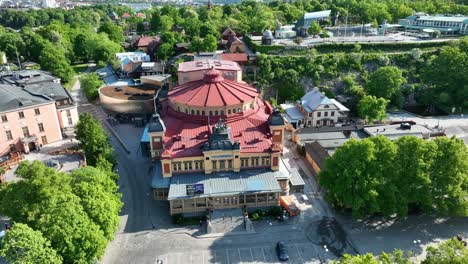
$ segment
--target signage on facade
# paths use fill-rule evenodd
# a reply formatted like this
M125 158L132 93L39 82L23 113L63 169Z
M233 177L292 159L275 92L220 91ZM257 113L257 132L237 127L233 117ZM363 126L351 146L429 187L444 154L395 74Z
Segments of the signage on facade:
M211 156L211 159L231 159L234 157L231 155L215 155Z
M197 195L204 194L204 185L202 184L187 184L186 187L186 192L188 196L192 196Z

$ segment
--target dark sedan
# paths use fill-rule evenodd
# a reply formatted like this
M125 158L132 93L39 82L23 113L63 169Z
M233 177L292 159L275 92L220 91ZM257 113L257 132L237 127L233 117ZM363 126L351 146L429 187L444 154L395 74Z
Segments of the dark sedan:
M285 247L285 242L281 241L279 241L278 243L277 241L276 249L278 257L280 261L288 261L289 257L287 253L286 246Z

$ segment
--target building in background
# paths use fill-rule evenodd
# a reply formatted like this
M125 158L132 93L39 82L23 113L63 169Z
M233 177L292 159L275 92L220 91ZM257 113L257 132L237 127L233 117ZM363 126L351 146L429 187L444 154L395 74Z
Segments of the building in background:
M161 42L161 40L160 36L141 36L136 40L134 44L134 48L143 52L154 53Z
M120 74L124 77L131 77L132 73L138 68L142 66L142 63L146 62L150 62L150 57L147 53L136 51L138 52L132 52L116 53L116 58L120 63Z
M430 15L422 13L419 13L412 16L399 20L399 24L405 28L405 30L411 30L422 31L427 33L431 33L435 30L437 30L444 34L452 35L453 34L468 35L468 16L456 15Z
M27 153L48 144L62 139L62 133L56 105L54 99L44 95L32 93L22 87L9 84L0 84L0 156L17 151Z
M314 88L314 89L305 94L301 99L296 102L296 105L288 104L282 104L281 106L286 112L284 116L287 122L291 124L294 128L305 127L333 126L339 123L346 122L349 109L334 99L330 99L320 92L318 88Z
M330 18L330 16L331 10L325 10L323 11L313 12L309 13L305 13L303 17L295 23L295 32L296 30L298 36L307 37L308 35L308 29L312 23L313 22L319 23L320 24L324 22L328 22Z
M294 26L295 25L283 25L285 26L281 26L275 30L275 38L280 39L288 39L295 38L297 34L296 31L293 30Z
M203 59L198 61L183 62L179 64L178 73L178 81L180 85L190 82L201 80L203 79L206 72L212 69L215 69L221 72L223 79L239 82L242 82L242 70L239 65L235 62L231 61L219 60Z
M45 8L54 8L58 7L58 6L55 0L43 0L42 3L42 7Z
M55 109L58 120L59 127L63 137L74 137L74 128L79 118L77 106L71 95L60 83L60 79L46 72L39 70L19 70L21 71L5 72L0 73L0 82L4 84L18 87L25 92L33 96L37 96L51 100L55 103Z

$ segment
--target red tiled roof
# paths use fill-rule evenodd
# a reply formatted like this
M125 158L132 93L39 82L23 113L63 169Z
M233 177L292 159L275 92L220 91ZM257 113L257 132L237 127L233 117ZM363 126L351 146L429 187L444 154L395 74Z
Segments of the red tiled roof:
M154 41L157 42L161 41L159 36L149 36L147 37L140 37L136 42L136 47L146 47L151 43Z
M226 54L221 54L221 59L224 60L232 61L237 62L243 63L247 62L247 54L245 53L224 53Z
M201 156L202 152L201 148L208 139L210 131L208 124L208 117L186 114L178 112L169 107L162 116L162 118L166 126L165 138L164 140L166 149L172 158ZM233 114L226 117L226 123L230 128L230 136L233 141L239 140L241 146L240 153L270 153L272 145L267 119L268 121L269 114L268 109L261 99L257 102L255 108L242 113ZM217 121L217 117L209 119L212 127Z
M222 36L234 36L237 34L229 27L227 28L226 28L224 32L223 31Z
M128 18L132 16L128 13L124 13L124 15L123 13L121 17L124 18Z
M203 80L196 81L187 83L177 87L168 92L168 99L175 103L201 107L218 107L232 105L236 105L254 100L259 94L255 88L248 85L249 84L226 80L222 77L222 73L214 69L206 72Z
M143 13L137 13L136 16L139 17L145 17L145 14Z

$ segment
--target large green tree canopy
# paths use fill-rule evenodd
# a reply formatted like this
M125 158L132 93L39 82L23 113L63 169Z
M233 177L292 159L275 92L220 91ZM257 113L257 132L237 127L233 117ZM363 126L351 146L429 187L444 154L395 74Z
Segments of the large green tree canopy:
M0 249L0 255L10 263L15 264L37 263L62 264L62 258L52 247L51 249L50 241L43 237L42 232L34 230L25 224L16 223L6 234L2 241Z
M324 167L319 174L319 182L327 191L327 199L335 206L339 208L351 208L354 216L359 217L379 213L389 216L394 214L406 215L411 208L417 208L442 215L449 215L468 216L468 202L466 198L468 194L468 150L461 139L441 137L429 141L409 136L402 137L393 142L383 136L378 136L362 140L351 140L337 150L332 157L328 158Z
M65 263L86 263L103 254L107 240L98 224L94 223L84 208L89 202L83 201L83 206L80 197L74 194L71 182L73 178L69 175L58 172L51 168L46 167L42 162L36 161L32 163L26 162L21 163L16 172L23 180L10 184L0 190L0 211L14 221L26 224L36 230L41 231L44 237L50 241L51 245L62 257ZM90 197L101 198L98 196L92 195Z

